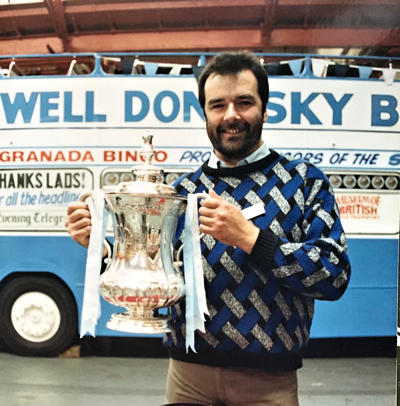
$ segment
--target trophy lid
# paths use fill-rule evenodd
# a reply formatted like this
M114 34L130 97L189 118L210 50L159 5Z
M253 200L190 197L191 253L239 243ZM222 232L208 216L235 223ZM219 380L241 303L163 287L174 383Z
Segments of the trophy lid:
M111 193L122 193L150 195L156 194L169 195L177 195L175 188L171 185L165 185L162 181L163 170L160 168L152 164L152 160L156 152L155 151L152 143L153 135L142 136L143 140L143 144L140 155L144 163L133 168L132 172L134 176L134 181L119 183Z

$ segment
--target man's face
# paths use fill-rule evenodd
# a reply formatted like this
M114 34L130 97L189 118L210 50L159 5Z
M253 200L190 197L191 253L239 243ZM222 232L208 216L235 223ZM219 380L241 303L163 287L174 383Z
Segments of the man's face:
M229 165L233 166L239 161L252 153L262 144L261 135L263 123L267 117L261 113L262 102L258 94L258 87L256 78L250 70L245 70L235 74L224 75L214 74L210 75L205 83L205 113L208 136L213 146L217 157Z

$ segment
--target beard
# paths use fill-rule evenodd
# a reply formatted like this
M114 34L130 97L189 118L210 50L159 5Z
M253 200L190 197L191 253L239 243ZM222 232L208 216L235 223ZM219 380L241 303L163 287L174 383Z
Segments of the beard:
M207 120L206 125L208 136L214 149L220 153L221 155L229 160L235 160L244 158L252 153L256 148L259 143L261 136L263 124L263 118L261 117L252 125L245 121L242 121L228 125L220 125L215 129L211 128ZM226 130L237 130L244 133L244 136L238 137L232 136L232 140L226 139L222 135Z

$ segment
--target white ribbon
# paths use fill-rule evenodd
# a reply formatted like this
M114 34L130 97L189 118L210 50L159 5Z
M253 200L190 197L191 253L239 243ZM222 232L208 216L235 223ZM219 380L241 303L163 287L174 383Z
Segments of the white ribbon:
M327 67L330 63L327 61L313 58L311 61L312 65L312 68L314 76L323 77L325 77L327 72Z
M207 194L188 194L187 199L187 205L185 219L183 253L185 281L186 299L186 339L185 344L187 353L191 347L195 353L195 329L205 333L205 314L210 315L207 306L201 255L197 199L202 198L207 196ZM240 211L248 221L265 213L265 205L261 202Z
M188 194L187 199L187 205L185 219L183 253L185 280L186 302L186 352L188 352L190 347L195 353L195 330L199 330L204 333L205 331L205 314L209 314L206 301L200 244L200 238L197 201L198 197L204 197L204 194Z
M85 200L88 205L91 216L91 222L92 224L87 255L85 280L80 331L80 338L88 333L95 337L95 328L100 315L100 297L98 289L101 266L103 247L103 242L106 231L108 213L105 207L105 203L104 192L101 190L93 190Z
M382 72L385 83L389 85L392 85L396 74L396 70L392 68L392 64L390 62L389 67L390 68L386 68L382 69Z

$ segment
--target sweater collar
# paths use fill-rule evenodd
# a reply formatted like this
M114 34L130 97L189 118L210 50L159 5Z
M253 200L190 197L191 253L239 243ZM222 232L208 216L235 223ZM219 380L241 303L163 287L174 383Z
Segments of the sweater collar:
M202 169L206 175L217 177L236 177L241 178L247 176L251 172L264 169L278 160L280 156L277 152L273 150L269 150L269 154L263 158L249 164L241 166L231 167L217 168L213 168L209 166L208 161L202 165Z

